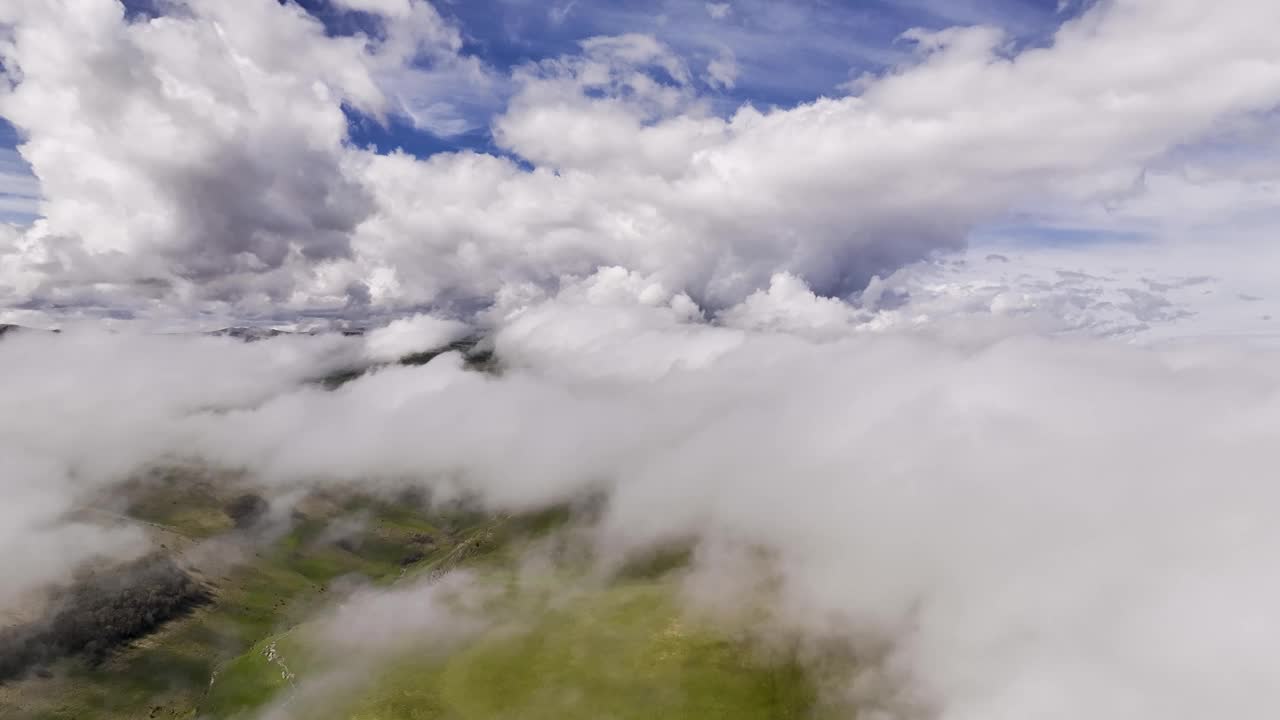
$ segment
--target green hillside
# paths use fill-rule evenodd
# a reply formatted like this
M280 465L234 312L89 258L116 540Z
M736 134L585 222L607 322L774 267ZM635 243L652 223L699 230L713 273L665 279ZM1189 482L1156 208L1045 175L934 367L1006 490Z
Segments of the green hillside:
M268 708L284 708L287 718L419 719L730 718L737 720L814 717L815 689L795 661L761 658L743 641L688 621L675 606L675 580L662 572L681 558L609 581L585 581L579 563L562 562L532 583L516 571L519 556L567 520L565 510L515 518L424 510L419 503L361 497L348 492L309 497L295 506L285 528L255 538L236 528L234 493L209 483L183 484L173 480L135 489L127 515L151 529L160 548L192 566L213 599L102 659L70 656L0 686L0 717L48 720L122 720L126 718L255 718ZM355 586L401 587L434 581L461 568L471 570L493 591L484 631L444 653L426 636L394 652L353 661L316 650L317 618ZM212 563L201 555L227 556Z

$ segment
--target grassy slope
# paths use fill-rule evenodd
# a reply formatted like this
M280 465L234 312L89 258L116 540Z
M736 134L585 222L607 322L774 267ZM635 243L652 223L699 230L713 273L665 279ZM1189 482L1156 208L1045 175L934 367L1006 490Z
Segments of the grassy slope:
M100 720L146 717L192 717L218 666L299 619L326 601L328 584L343 576L356 575L387 583L401 575L404 557L422 549L415 539L427 535L447 537L423 515L387 504L366 503L323 507L300 519L291 532L255 553L224 575L208 578L216 594L215 602L168 626L96 667L75 658L56 664L51 677L32 677L0 687L0 718ZM175 500L158 491L130 511L169 538L167 546L190 545L232 526L220 509L223 499L197 491ZM321 531L334 516L359 511L372 517L359 542L345 548L320 540ZM446 555L452 544L442 541L433 555Z
M289 696L296 684L325 670L305 651L306 618L331 599L327 587L342 575L357 574L382 584L433 577L463 564L484 567L491 577L510 579L513 556L511 539L540 535L564 521L562 512L528 518L430 517L402 505L345 500L309 504L291 531L222 576L211 577L217 600L94 668L75 658L61 663L50 678L33 677L0 689L0 718L111 720L130 718L247 718L270 702ZM661 575L663 569L629 576L548 609L537 596L507 598L521 619L516 633L509 622L449 657L420 655L397 658L304 717L370 720L459 720L613 718L811 718L814 692L804 673L793 663L760 665L741 644L683 621L673 601L672 582ZM191 546L232 526L220 509L225 500L204 488L180 498L153 492L130 513L172 537L168 547ZM334 518L356 514L368 520L358 542L338 545L323 537ZM277 658L288 658L289 678Z
M575 720L663 718L672 720L724 718L739 720L807 718L815 696L802 671L793 664L768 665L754 661L741 645L713 632L685 624L673 603L670 584L659 581L625 583L594 591L563 608L546 614L526 631L496 630L441 663L402 662L377 676L377 680L336 716L362 720L495 720L506 717L527 720Z
M493 586L509 588L489 613L496 625L460 650L442 658L430 647L383 660L354 682L346 680L339 690L325 693L327 664L308 652L309 625L270 639L228 664L215 680L200 711L214 720L251 716L268 703L288 702L296 717L362 720L581 720L648 718L732 718L736 720L820 718L814 685L799 664L786 660L765 662L743 642L685 620L675 602L675 581L660 563L650 572L631 573L606 585L586 583L563 567L555 579L542 578L539 587L516 583L512 569L513 551L488 555L482 574ZM267 655L286 659L291 678ZM492 528L476 532L477 536L492 535ZM507 526L504 535L520 535Z
M301 677L306 677L308 671L319 672L323 669L309 655L306 643L299 638L306 630L295 626L275 634L265 634L248 650L218 667L199 706L200 717L227 718L247 715L278 697L278 693L290 689L295 681L285 675L285 669ZM514 524L502 519L471 518L463 519L464 529L454 535L456 541L440 546L420 562L396 572L395 579L412 578L423 579L452 569L463 563L478 563L510 540ZM289 664L283 666L277 661L268 658L268 647Z

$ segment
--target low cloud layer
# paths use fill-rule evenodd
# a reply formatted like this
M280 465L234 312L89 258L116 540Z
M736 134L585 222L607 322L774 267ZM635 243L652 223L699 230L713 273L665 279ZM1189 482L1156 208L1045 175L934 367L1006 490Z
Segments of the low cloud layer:
M1 341L6 457L45 458L69 478L57 487L64 507L74 507L80 491L158 459L179 456L244 470L268 490L350 481L423 484L443 496L466 492L497 512L528 510L594 493L608 498L595 537L610 553L690 537L700 544L689 596L697 607L725 609L758 583L760 567L733 557L763 551L781 584L768 599L772 629L874 649L877 660L847 685L863 702L901 718L1082 717L1273 717L1269 690L1280 632L1273 610L1280 592L1268 569L1278 533L1268 514L1277 497L1266 470L1277 462L1274 432L1280 379L1271 352L1208 341L1160 350L1079 337L1052 339L1000 324L960 322L908 331L800 333L707 325L674 302L625 291L617 278L512 311L490 330L504 368L498 376L466 370L455 353L419 366L385 368L330 391L300 381L367 352L362 338L276 338L247 344L221 338L92 334L12 335ZM21 362L60 372L15 373ZM6 567L9 581L43 581ZM20 524L7 551L35 528Z
M86 518L73 515L105 488L154 463L182 462L191 450L172 443L165 429L176 419L256 406L275 394L361 359L356 346L345 352L342 338L281 338L270 343L243 343L236 339L108 334L99 330L83 330L62 334L20 330L0 338L0 394L4 395L0 434L0 494L7 498L0 513L0 542L5 549L0 564L0 607L6 609L46 584L68 580L78 564L98 556L126 559L149 549L145 536L135 527L111 523L112 503L93 502L94 509L109 511Z

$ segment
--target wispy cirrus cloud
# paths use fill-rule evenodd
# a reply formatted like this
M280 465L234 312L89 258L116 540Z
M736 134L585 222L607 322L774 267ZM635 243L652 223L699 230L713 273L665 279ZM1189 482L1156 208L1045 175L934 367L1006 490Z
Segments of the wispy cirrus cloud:
M34 220L39 214L39 207L41 194L39 182L28 164L15 149L0 148L0 221L27 224Z

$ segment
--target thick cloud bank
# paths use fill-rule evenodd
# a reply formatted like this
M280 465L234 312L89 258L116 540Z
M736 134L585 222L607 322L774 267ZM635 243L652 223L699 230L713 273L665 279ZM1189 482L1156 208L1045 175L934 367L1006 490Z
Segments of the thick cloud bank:
M938 250L961 247L972 225L1027 203L1120 201L1143 193L1144 172L1171 152L1280 102L1280 52L1270 30L1280 24L1280 6L1248 0L1222 0L1209 11L1197 0L1107 0L1066 21L1043 47L1011 48L998 28L972 27L906 33L914 59L882 75L858 78L843 95L787 108L742 107L725 118L712 113L698 69L651 36L589 38L577 54L521 66L508 79L466 53L459 32L423 1L335 3L333 12L359 10L375 20L380 32L335 37L299 6L262 0L186 0L162 4L158 16L128 16L116 0L19 0L0 9L4 77L0 112L24 133L20 151L41 180L43 220L28 230L0 236L0 293L8 307L144 315L208 312L270 319L301 312L355 315L427 305L470 307L521 287L555 288L566 275L588 276L600 266L623 266L711 307L734 305L784 271L800 278L821 295L847 296L882 275ZM459 152L422 159L352 146L346 114L410 117L445 134L461 126L475 94L510 98L491 124L496 144L510 156Z
M6 499L0 512L0 578L0 607L22 599L24 593L48 583L66 581L79 563L99 555L122 558L143 552L149 547L138 529L78 519L72 514L104 487L153 462L182 461L187 450L171 443L163 434L170 420L196 413L220 413L232 408L256 405L272 395L360 358L356 347L344 354L341 338L281 338L270 343L245 343L232 339L103 334L99 331L84 330L59 335L29 331L8 332L0 341L0 393L4 409L0 421L0 494Z
M63 473L56 484L7 473L6 493L38 487L70 509L90 487L159 458L195 458L246 469L268 489L341 481L420 483L443 495L465 491L495 510L523 510L599 492L608 500L595 537L613 553L675 539L698 542L688 596L698 607L723 609L744 598L766 602L774 630L848 642L868 658L844 692L897 718L1128 718L1275 717L1273 680L1280 644L1280 586L1271 570L1280 532L1273 520L1280 373L1273 353L1207 342L1158 350L1083 338L1048 338L986 323L957 322L910 331L781 332L771 309L767 329L718 328L691 317L684 302L658 299L613 277L511 312L492 329L503 370L498 376L466 370L455 353L419 366L386 368L330 391L301 381L370 353L363 338L279 338L244 344L220 337L13 334L0 341L5 457ZM51 512L6 524L5 558L33 555L24 533L73 533ZM6 565L6 587L43 581ZM763 572L779 579L772 591L757 596ZM61 546L36 545L35 553L62 553ZM754 311L735 309L744 328Z

